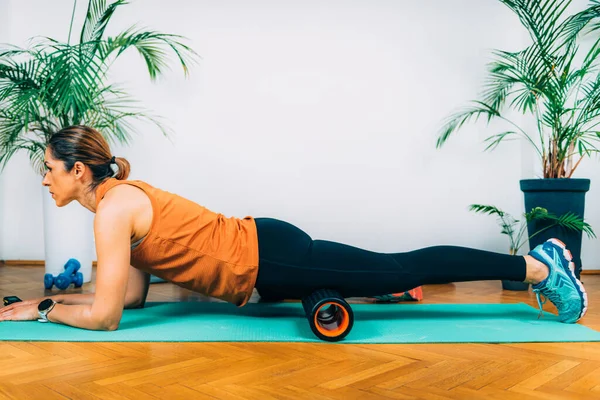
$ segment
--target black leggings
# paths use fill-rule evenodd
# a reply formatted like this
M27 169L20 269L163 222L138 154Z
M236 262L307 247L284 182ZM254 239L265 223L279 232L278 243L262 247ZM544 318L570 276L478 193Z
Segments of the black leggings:
M270 218L256 218L259 246L259 268L256 288L261 295L293 299L299 299L320 288L336 289L344 297L365 297L402 292L423 285L455 282L505 279L523 282L526 276L526 263L523 257L453 246L436 246L403 253L378 253L330 241L312 240L310 236L298 228L286 222Z

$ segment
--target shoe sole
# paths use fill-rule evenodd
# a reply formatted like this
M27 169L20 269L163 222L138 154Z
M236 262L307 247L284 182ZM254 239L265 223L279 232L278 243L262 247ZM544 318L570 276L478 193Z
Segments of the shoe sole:
M573 258L571 253L566 247L565 243L555 238L547 240L562 249L563 256L568 262L568 268L564 270L578 289L581 295L583 308L579 316L575 322L579 321L586 313L588 308L588 300L587 293L581 282L576 278L575 273L575 265L572 260Z
M386 295L378 296L373 296L374 299L379 302L397 303L403 300L403 294L390 294Z

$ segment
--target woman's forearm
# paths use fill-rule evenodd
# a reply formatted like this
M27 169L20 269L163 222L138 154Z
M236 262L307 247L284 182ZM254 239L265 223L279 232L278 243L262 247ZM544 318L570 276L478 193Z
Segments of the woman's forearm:
M86 294L61 294L50 297L58 303L48 315L49 321L63 324L84 329L95 330L114 330L118 325L118 321L113 322L105 318L98 318L92 314L92 307L95 297L95 293L90 293Z
M93 304L95 297L95 293L91 293L87 294L61 294L50 296L49 297L59 304L70 305L89 305ZM126 309L143 307L143 303L141 303L136 299L126 296L124 308Z
M92 311L92 305L85 304L73 305L67 305L58 303L47 315L47 317L50 322L58 323L89 330L113 330L117 329L121 315L115 316L114 321L112 319L105 316L95 315Z
M70 305L90 305L94 303L95 293L89 293L87 294L61 294L50 296L54 301L61 304Z

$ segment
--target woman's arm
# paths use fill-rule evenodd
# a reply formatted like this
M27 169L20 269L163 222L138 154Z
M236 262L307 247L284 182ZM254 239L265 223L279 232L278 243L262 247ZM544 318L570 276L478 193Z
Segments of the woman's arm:
M150 278L150 274L130 266L124 306L125 309L135 308L139 308L144 306L149 287ZM95 296L95 293L82 294L74 293L72 294L59 294L48 297L59 303L69 305L74 305L93 304ZM38 299L32 300L36 305L47 297L43 297Z
M58 303L66 305L92 305L96 296L93 292L88 294L60 294L33 299L26 300L8 305L4 307L0 307L0 321L17 320L34 320L38 318L37 307L39 303L45 299L50 298ZM144 306L148 291L150 278L150 274L144 272L130 267L129 277L125 299L124 308L140 308Z
M149 287L150 275L129 265L130 261L130 240L133 230L135 215L139 215L140 204L147 200L144 194L133 189L129 190L123 185L121 190L110 190L96 211L94 226L98 264L96 278L96 293L86 294L59 294L12 304L5 307L0 307L0 321L19 320L34 320L38 318L37 305L44 299L49 297L58 303L46 317L51 321L87 329L102 330L117 329L124 308L138 308L144 306Z
M147 297L151 277L149 273L139 270L131 266L129 270L129 277L127 285L127 290L125 300L125 309L136 308L143 308Z
M126 199L119 199L118 192L110 198L108 196L101 202L97 211L94 226L97 256L96 291L91 304L68 305L59 303L54 308L47 316L50 321L86 329L97 330L114 330L118 328L126 300L127 287L130 279L130 242L133 220L133 214Z
M47 297L44 297L36 300L37 302L36 304L47 298L51 298L58 303L67 305L86 304L93 304L95 293L80 294L76 293L74 294L59 294Z
M53 300L58 303L67 304L92 304L94 297L94 293L82 294L58 294L50 296L46 296L38 298L30 299L19 302L13 303L0 310L4 310L13 307L22 307L32 305L38 305L42 301L49 298Z

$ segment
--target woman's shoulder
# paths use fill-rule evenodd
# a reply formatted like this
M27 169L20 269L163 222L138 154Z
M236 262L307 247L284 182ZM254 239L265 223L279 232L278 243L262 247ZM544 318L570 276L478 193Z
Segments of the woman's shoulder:
M148 202L148 196L141 186L145 184L140 181L117 181L115 182L109 182L110 187L104 192L102 200L98 202L97 212L103 211L105 212L111 210L116 211L120 210L125 211L135 211L139 206Z

